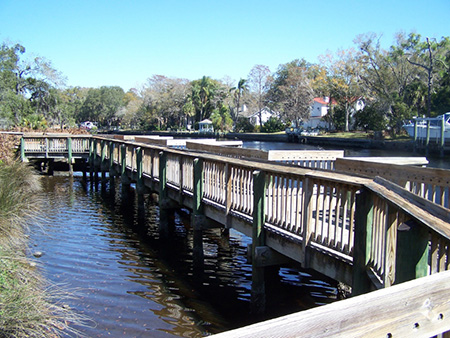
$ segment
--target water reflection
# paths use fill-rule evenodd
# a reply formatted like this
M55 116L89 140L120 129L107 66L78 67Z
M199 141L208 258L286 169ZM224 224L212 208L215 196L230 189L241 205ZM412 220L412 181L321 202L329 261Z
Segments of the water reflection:
M118 185L114 188L99 189L89 184L83 184L81 176L73 177L42 177L44 191L41 196L45 201L40 223L44 231L33 231L31 238L34 249L45 253L41 260L43 272L49 279L70 289L76 289L76 298L68 301L71 307L95 320L96 326L79 328L89 337L136 337L140 336L163 337L175 336L190 337L199 337L241 326L262 319L249 316L251 277L251 268L246 259L246 248L250 239L235 231L225 236L218 230L207 230L204 237L205 266L201 275L193 269L192 244L192 233L189 223L189 216L186 210L177 210L172 213L173 232L170 241L160 240L158 229L158 208L151 196L145 196L145 200L138 201L133 189L128 192L126 200L121 199L123 193ZM267 285L270 293L267 299L269 311L267 318L285 314L330 302L336 298L336 283L291 268L285 267L273 273L274 279Z

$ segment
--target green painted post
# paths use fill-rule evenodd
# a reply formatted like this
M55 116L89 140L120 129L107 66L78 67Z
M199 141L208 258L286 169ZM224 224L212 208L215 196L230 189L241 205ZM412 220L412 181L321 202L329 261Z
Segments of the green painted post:
M418 140L418 136L417 134L418 132L417 119L414 119L414 151L417 151L418 146L417 144Z
M21 141L21 160L22 162L26 162L25 149L25 140L22 136Z
M110 191L111 195L115 195L115 183L116 169L114 165L114 155L115 143L111 141L109 141L109 173Z
M159 228L160 236L165 239L168 238L169 232L169 217L167 195L167 171L166 167L167 161L167 155L163 150L159 154L159 213L160 211Z
M126 170L126 160L127 152L126 145L122 144L124 145L121 145L121 163L120 161L121 171L120 170L122 185L128 185L130 184L130 180L127 175Z
M93 184L94 168L95 157L94 153L95 145L95 141L94 139L90 139L89 142L90 142L89 147L89 158L90 176L91 184Z
M256 248L265 245L265 236L264 232L265 216L265 204L266 182L265 173L260 171L253 171L253 192L254 196L253 213L252 238L252 278L251 301L251 313L260 314L265 312L266 299L265 280L265 268L257 266L256 255Z
M203 226L204 222L203 205L202 201L204 188L203 185L203 160L196 158L193 163L194 178L193 203L192 221L193 227L193 255L194 267L199 268L203 267L204 260L203 243Z
M429 252L428 247L429 237L428 230L413 220L408 221L403 223L398 227L396 261L396 270L395 284L398 284L407 281L425 276L428 274L428 260Z
M137 148L136 149L136 158L137 178L137 190L138 194L142 194L144 189L143 174L142 149L143 148L139 147Z
M68 137L67 140L68 159L69 171L70 175L73 175L73 168L72 163L73 165L72 148L72 138Z
M115 143L111 141L109 143L109 162L110 176L113 171L112 169L114 168L114 157Z
M98 183L98 163L97 146L97 140L94 139L93 158L94 177L94 181L97 186Z
M106 168L107 164L106 159L106 144L105 140L101 140L101 151L100 164L101 176L102 188L105 188L106 184Z
M367 266L371 251L373 215L373 198L369 191L362 189L356 196L355 226L354 231L353 265L352 292L352 296L364 294L371 291L371 282L367 272Z
M440 136L440 156L443 157L444 157L445 138L445 120L443 117L441 121Z

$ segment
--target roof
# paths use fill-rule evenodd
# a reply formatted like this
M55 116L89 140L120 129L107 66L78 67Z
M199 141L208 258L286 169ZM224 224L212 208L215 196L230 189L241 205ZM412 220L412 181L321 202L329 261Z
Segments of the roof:
M316 102L323 105L328 105L329 103L324 100L324 97L316 97L315 99L314 97L314 102ZM335 99L331 99L332 103L333 104L337 104L336 100Z
M200 122L198 123L201 124L212 124L212 121L208 119L205 119Z

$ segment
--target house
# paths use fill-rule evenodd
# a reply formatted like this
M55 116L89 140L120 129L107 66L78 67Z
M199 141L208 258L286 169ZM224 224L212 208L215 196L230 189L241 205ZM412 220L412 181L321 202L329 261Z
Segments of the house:
M328 123L327 123L321 119L327 115L330 104L330 97L316 97L313 101L311 108L310 116L309 120L303 122L303 128L308 128L313 129L321 127L328 127ZM331 101L332 106L338 104L333 98Z
M279 117L279 113L272 110L266 107L264 107L259 113L259 111L248 116L248 118L251 124L255 126L259 126L263 125L272 117ZM260 112L261 114L261 122L260 119Z
M323 117L324 117L328 114L328 110L330 107L330 97L316 97L313 101L311 108L311 112L309 120L303 122L303 128L309 129L322 128L329 128L331 127L328 122L323 121ZM350 110L350 114L354 114L355 112L364 109L364 103L363 99L359 97L355 97L350 100L351 109ZM331 99L331 105L335 105L337 104L336 100Z

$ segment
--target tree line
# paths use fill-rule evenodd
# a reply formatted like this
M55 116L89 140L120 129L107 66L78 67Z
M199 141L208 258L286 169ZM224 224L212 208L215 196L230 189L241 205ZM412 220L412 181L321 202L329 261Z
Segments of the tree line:
M133 88L126 92L119 86L104 86L96 88L66 87L64 76L52 67L51 62L43 58L26 59L25 46L2 44L0 50L0 125L4 128L19 126L34 128L46 128L52 126L71 127L88 120L95 122L101 128L115 128L149 130L158 130L195 128L198 122L208 118L212 121L216 130L241 132L282 130L288 125L299 126L309 118L314 97L330 97L329 110L325 119L332 130L388 130L394 134L399 133L404 120L410 119L414 116L434 116L450 111L450 37L443 37L439 39L423 37L419 34L397 34L394 43L387 49L381 48L381 36L371 33L358 36L354 41L355 47L321 55L318 63L310 63L303 59L297 59L281 65L273 73L266 65L255 65L246 77L235 83L227 78L219 80L206 76L194 81L154 74L139 88ZM266 107L278 113L278 118L273 118L261 126L255 126L248 121L248 115L253 113L262 120L261 112ZM355 110L356 101L363 102L363 109Z

